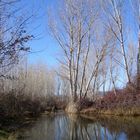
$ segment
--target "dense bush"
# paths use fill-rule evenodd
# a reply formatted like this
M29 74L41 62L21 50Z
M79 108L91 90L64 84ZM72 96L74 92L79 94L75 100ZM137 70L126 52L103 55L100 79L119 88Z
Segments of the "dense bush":
M126 108L139 107L140 105L140 92L133 92L130 90L127 89L129 88L126 88L122 90L118 90L116 95L115 93L114 95L114 92L112 91L109 92L104 96L100 99L96 101L96 108L101 109L110 109L121 108L125 109Z
M18 91L15 91L13 90L7 93L0 93L0 118L17 118L32 117L40 115L40 113L44 112L45 111L54 111L59 109L63 109L66 107L66 103L67 104L65 99L60 99L60 97L54 96L50 97L40 96L32 98L29 94L28 96L23 93L18 93ZM55 110L52 109L54 108Z
M39 99L34 98L33 100L30 96L25 96L24 94L20 93L21 94L16 94L15 95L15 91L13 90L7 93L0 93L0 116L3 117L23 117L25 115L30 115L34 116L39 115L42 110L43 105L42 107L41 105L41 99L37 98ZM16 92L17 93L17 90Z
M93 101L92 101L88 98L82 98L78 100L79 110L88 108L92 106L93 105Z

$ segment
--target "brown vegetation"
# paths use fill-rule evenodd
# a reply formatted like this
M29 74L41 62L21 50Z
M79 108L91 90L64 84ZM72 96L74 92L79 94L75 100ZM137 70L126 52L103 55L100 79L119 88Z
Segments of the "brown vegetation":
M116 94L112 91L106 93L106 95L97 100L93 106L87 109L82 110L81 113L95 113L109 115L116 115L123 116L121 115L128 116L140 116L140 92L135 90L130 90L130 87L128 87L122 90L117 90L117 94Z

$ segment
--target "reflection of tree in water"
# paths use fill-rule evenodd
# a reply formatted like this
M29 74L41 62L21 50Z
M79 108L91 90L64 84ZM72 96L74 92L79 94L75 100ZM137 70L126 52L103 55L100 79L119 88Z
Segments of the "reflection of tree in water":
M68 115L63 114L59 115L51 115L43 117L37 121L35 125L33 127L20 132L24 140L75 140L139 140L140 136L140 119L136 119L134 120L132 119L126 120L122 118L121 119L115 118L109 118L105 117L99 118L90 118L88 115L88 118L78 116L74 115ZM21 138L17 139L20 140L20 139Z
M70 135L69 139L72 140L100 140L105 139L101 137L102 135L102 128L100 124L98 123L94 123L90 121L84 119L78 116L74 115L69 115L69 124L68 122L69 127Z
M70 140L109 140L110 137L111 139L112 140L117 140L118 138L118 133L112 133L114 132L110 133L109 130L105 127L104 127L99 123L101 122L95 121L95 122L82 118L78 117L77 119L73 119L73 118L77 118L72 115L72 116L69 117L71 121L69 124L70 124L70 130L69 128L71 134L70 135Z
M82 122L81 121L80 117L75 115L69 115L70 124L69 122L70 126L70 140L79 140L77 139L83 140L87 140L85 139L90 140L90 138L91 140L90 135L87 129L88 128L88 124L86 124Z
M102 122L104 122L106 128L109 128L107 129L111 132L109 133L113 133L120 134L122 132L126 133L127 135L128 140L140 140L140 118L138 119L134 118L136 119L130 118L127 119L123 118L115 118L109 119L111 118L106 118L103 120L102 118L102 121L100 121L102 125Z
M66 115L62 117L60 121L59 119L56 124L57 131L59 130L59 132L57 132L59 134L57 138L57 140L91 140L91 137L89 133L91 133L88 130L88 124L82 122L80 117L79 117L76 115Z
M55 116L48 117L44 116L46 117L43 117L36 122L33 126L32 128L26 129L20 132L18 140L21 140L19 139L24 140L22 139L27 140L47 140L45 139L51 140L55 140L55 132L54 134L55 126Z
M87 118L90 118L90 121L92 118L92 122L96 123L98 122L101 126L103 131L102 134L104 135L104 139L108 140L111 135L111 137L113 140L119 140L121 139L120 136L126 134L126 135L123 140L140 140L140 118L131 118L115 117L107 117L103 116L105 117L93 118L87 117L86 118L87 121Z

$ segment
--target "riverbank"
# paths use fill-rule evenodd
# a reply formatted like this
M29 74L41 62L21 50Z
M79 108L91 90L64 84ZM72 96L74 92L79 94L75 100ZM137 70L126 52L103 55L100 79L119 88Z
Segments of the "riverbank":
M95 115L109 115L113 116L111 115L116 116L130 116L135 117L136 116L140 116L140 106L139 108L137 107L133 107L126 109L122 108L108 109L103 109L99 110L93 107L89 107L91 108L83 109L80 111L80 114L85 114L86 115L90 114Z
M80 114L92 114L97 115L95 114L102 115L106 115L123 116L140 116L140 92L129 91L126 89L122 90L118 90L116 95L114 92L108 92L108 93L97 100L89 107L82 108L80 111Z

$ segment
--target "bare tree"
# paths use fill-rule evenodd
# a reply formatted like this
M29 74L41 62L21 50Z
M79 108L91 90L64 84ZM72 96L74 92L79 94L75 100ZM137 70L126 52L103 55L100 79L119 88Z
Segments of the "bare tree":
M136 25L137 29L138 33L137 31L138 35L137 33L138 42L138 48L137 63L137 88L140 89L140 76L139 78L140 72L140 0L136 0L134 1L130 0L131 5L133 14L135 18L135 23L137 26Z
M2 91L1 89L1 92L6 93L8 93L13 90L17 91L17 93L16 92L12 94L18 94L18 95L23 94L26 96L30 96L30 98L35 99L33 98L42 97L49 97L47 98L54 96L55 92L55 74L53 70L49 70L45 64L41 64L29 65L27 69L25 69L25 66L23 60L22 63L17 65L12 69L10 71L11 75L17 77L17 79L13 80L8 79L4 79L3 83L4 82L3 86L4 90ZM21 93L19 92L22 91Z
M93 39L94 39L94 24L96 20L98 13L98 2L94 1L84 0L75 0L77 1L71 0L64 0L63 3L63 11L61 11L59 15L59 19L52 20L52 16L50 16L50 19L49 24L51 32L53 36L58 42L63 51L64 55L64 61L61 61L68 71L69 75L68 74L68 79L70 83L70 87L71 91L72 99L74 102L78 100L77 99L81 98L85 98L87 95L94 78L97 74L98 72L99 66L101 63L106 54L106 50L108 46L107 42L106 42L101 46L99 48L95 46ZM94 51L93 55L94 54L96 59L92 60L92 67L90 73L88 73L89 57L90 51Z
M112 74L114 73L115 66L113 64L113 56L114 54L113 49L110 54L110 70L109 68L110 75L110 79L113 85L113 90L116 96L117 91L116 93L116 79L117 81L116 75Z
M107 14L109 21L108 20L108 25L111 30L113 34L117 40L119 44L121 50L118 50L118 51L121 55L123 59L123 63L120 64L124 67L128 82L129 83L131 83L131 79L129 71L128 61L127 57L127 53L126 48L127 50L127 44L125 43L126 39L126 35L127 33L125 32L125 28L123 16L123 7L124 1L109 0L107 4L109 5L111 10L104 9Z

